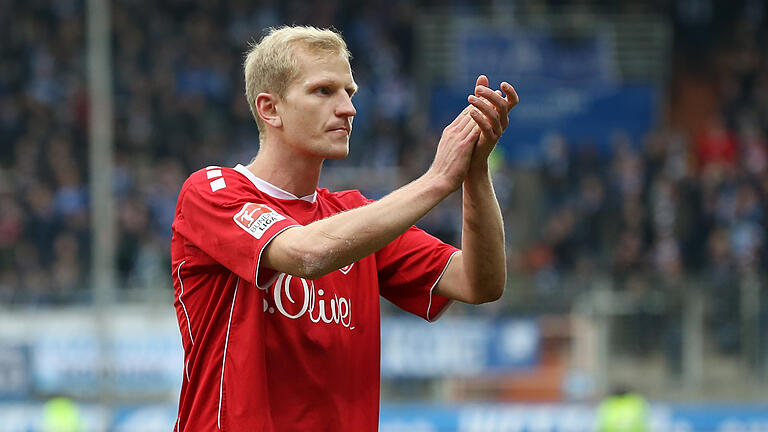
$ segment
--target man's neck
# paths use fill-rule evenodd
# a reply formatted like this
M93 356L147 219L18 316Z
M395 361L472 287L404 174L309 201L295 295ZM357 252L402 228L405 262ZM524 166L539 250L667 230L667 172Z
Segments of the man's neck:
M258 177L277 187L298 197L310 195L314 193L318 185L323 159L311 158L301 155L295 155L290 152L270 151L275 146L263 146L256 157L246 168Z

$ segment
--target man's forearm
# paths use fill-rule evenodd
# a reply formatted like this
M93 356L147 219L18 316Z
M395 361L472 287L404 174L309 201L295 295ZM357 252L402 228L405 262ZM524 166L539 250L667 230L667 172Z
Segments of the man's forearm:
M426 174L415 181L397 190L375 203L335 215L302 227L289 229L277 235L265 249L262 258L262 263L268 268L305 278L314 279L354 262L382 248L403 233L449 194L458 188L466 175L480 131L465 110L444 129L432 164Z
M425 175L379 200L368 205L343 212L298 228L290 229L282 233L268 246L262 259L267 267L298 276L314 279L358 260L379 250L403 233L414 224L451 192L451 188L434 176Z
M463 213L462 242L463 266L467 282L477 303L495 300L501 296L506 282L506 265L503 222L499 205L494 192L486 159L471 167L463 186Z

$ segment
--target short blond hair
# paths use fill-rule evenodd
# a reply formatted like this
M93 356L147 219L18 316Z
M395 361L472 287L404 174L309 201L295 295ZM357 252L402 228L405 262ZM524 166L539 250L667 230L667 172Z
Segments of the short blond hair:
M296 54L296 49L303 49L313 53L331 55L336 54L341 55L347 62L351 56L345 42L339 33L333 29L322 29L311 26L282 26L278 28L270 27L266 35L257 43L252 43L247 53L244 65L245 79L245 93L252 114L256 121L260 135L260 141L263 141L266 129L264 123L257 113L256 98L259 93L272 93L283 99L289 86L296 78L299 72Z

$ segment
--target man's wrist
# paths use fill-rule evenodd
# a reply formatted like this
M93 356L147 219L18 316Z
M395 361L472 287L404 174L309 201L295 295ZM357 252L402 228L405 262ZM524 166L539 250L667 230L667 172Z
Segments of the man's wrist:
M489 164L487 158L478 158L478 160L473 160L470 165L467 174L465 181L469 180L470 181L483 179L490 178L490 173Z
M438 175L434 175L429 172L420 177L417 181L422 183L428 194L434 193L441 200L448 196L457 189L451 182L450 180Z

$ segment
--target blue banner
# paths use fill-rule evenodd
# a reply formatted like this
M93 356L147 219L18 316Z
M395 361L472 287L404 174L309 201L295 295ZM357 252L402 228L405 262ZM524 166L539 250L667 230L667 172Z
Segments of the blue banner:
M33 341L31 348L33 382L36 391L45 394L61 394L92 397L104 392L117 396L141 397L163 395L180 387L182 374L183 354L177 332L157 332L149 334L138 329L128 328L124 333L112 334L102 347L98 335L90 331L74 332L65 330L54 331Z
M603 87L599 86L575 88L563 87L547 87L525 82L512 82L521 100L520 104L512 110L509 116L510 123L499 144L506 158L511 162L537 162L542 156L545 143L548 137L557 134L566 138L573 148L593 144L601 152L610 151L612 140L617 133L626 135L638 145L642 138L654 125L659 98L659 91L651 85L625 85L614 87ZM431 124L438 130L451 122L461 110L468 105L467 96L473 89L471 85L461 89L442 86L432 88L430 104L431 108Z
M439 130L452 121L461 110L468 105L467 96L472 93L477 75L484 74L489 77L491 87L498 89L501 81L508 81L514 86L520 98L520 103L510 114L510 125L498 146L507 160L516 163L535 163L540 160L547 137L558 134L566 138L572 147L595 145L599 151L609 151L613 137L618 133L625 134L638 144L646 132L654 126L659 104L659 86L654 83L620 83L615 76L616 68L610 36L599 31L577 38L560 39L546 33L524 32L508 29L504 31L474 28L460 31L456 52L455 70L449 83L432 87L430 95L430 121L433 128Z
M615 82L616 68L614 59L611 35L602 31L580 37L558 38L549 33L542 32L470 28L459 32L456 60L459 69L454 76L453 85L473 85L478 75L483 74L488 76L492 84L496 84L502 80L521 82L534 82L549 86L567 86L571 87L610 84Z
M415 404L396 404L382 406L380 420L380 432L411 432L415 431L434 432L587 432L596 430L596 406L585 404L487 404L443 405ZM706 404L685 405L651 404L649 422L651 432L768 432L768 405Z
M596 406L589 404L502 404L496 403L443 405L419 403L383 404L380 411L379 432L590 432L595 430L596 418ZM730 404L696 404L686 405L664 404L652 404L650 411L650 432L768 432L768 405ZM123 405L113 406L89 404L80 405L84 432L101 432L105 431L122 432L167 432L172 430L177 420L176 404L144 405ZM43 407L41 403L18 404L0 403L0 432L28 432L41 430Z
M466 318L445 318L435 325L416 318L399 318L385 318L382 323L382 349L381 372L384 377L468 376L493 373L506 373L527 369L537 364L540 338L537 322L528 319L506 320L490 320Z

